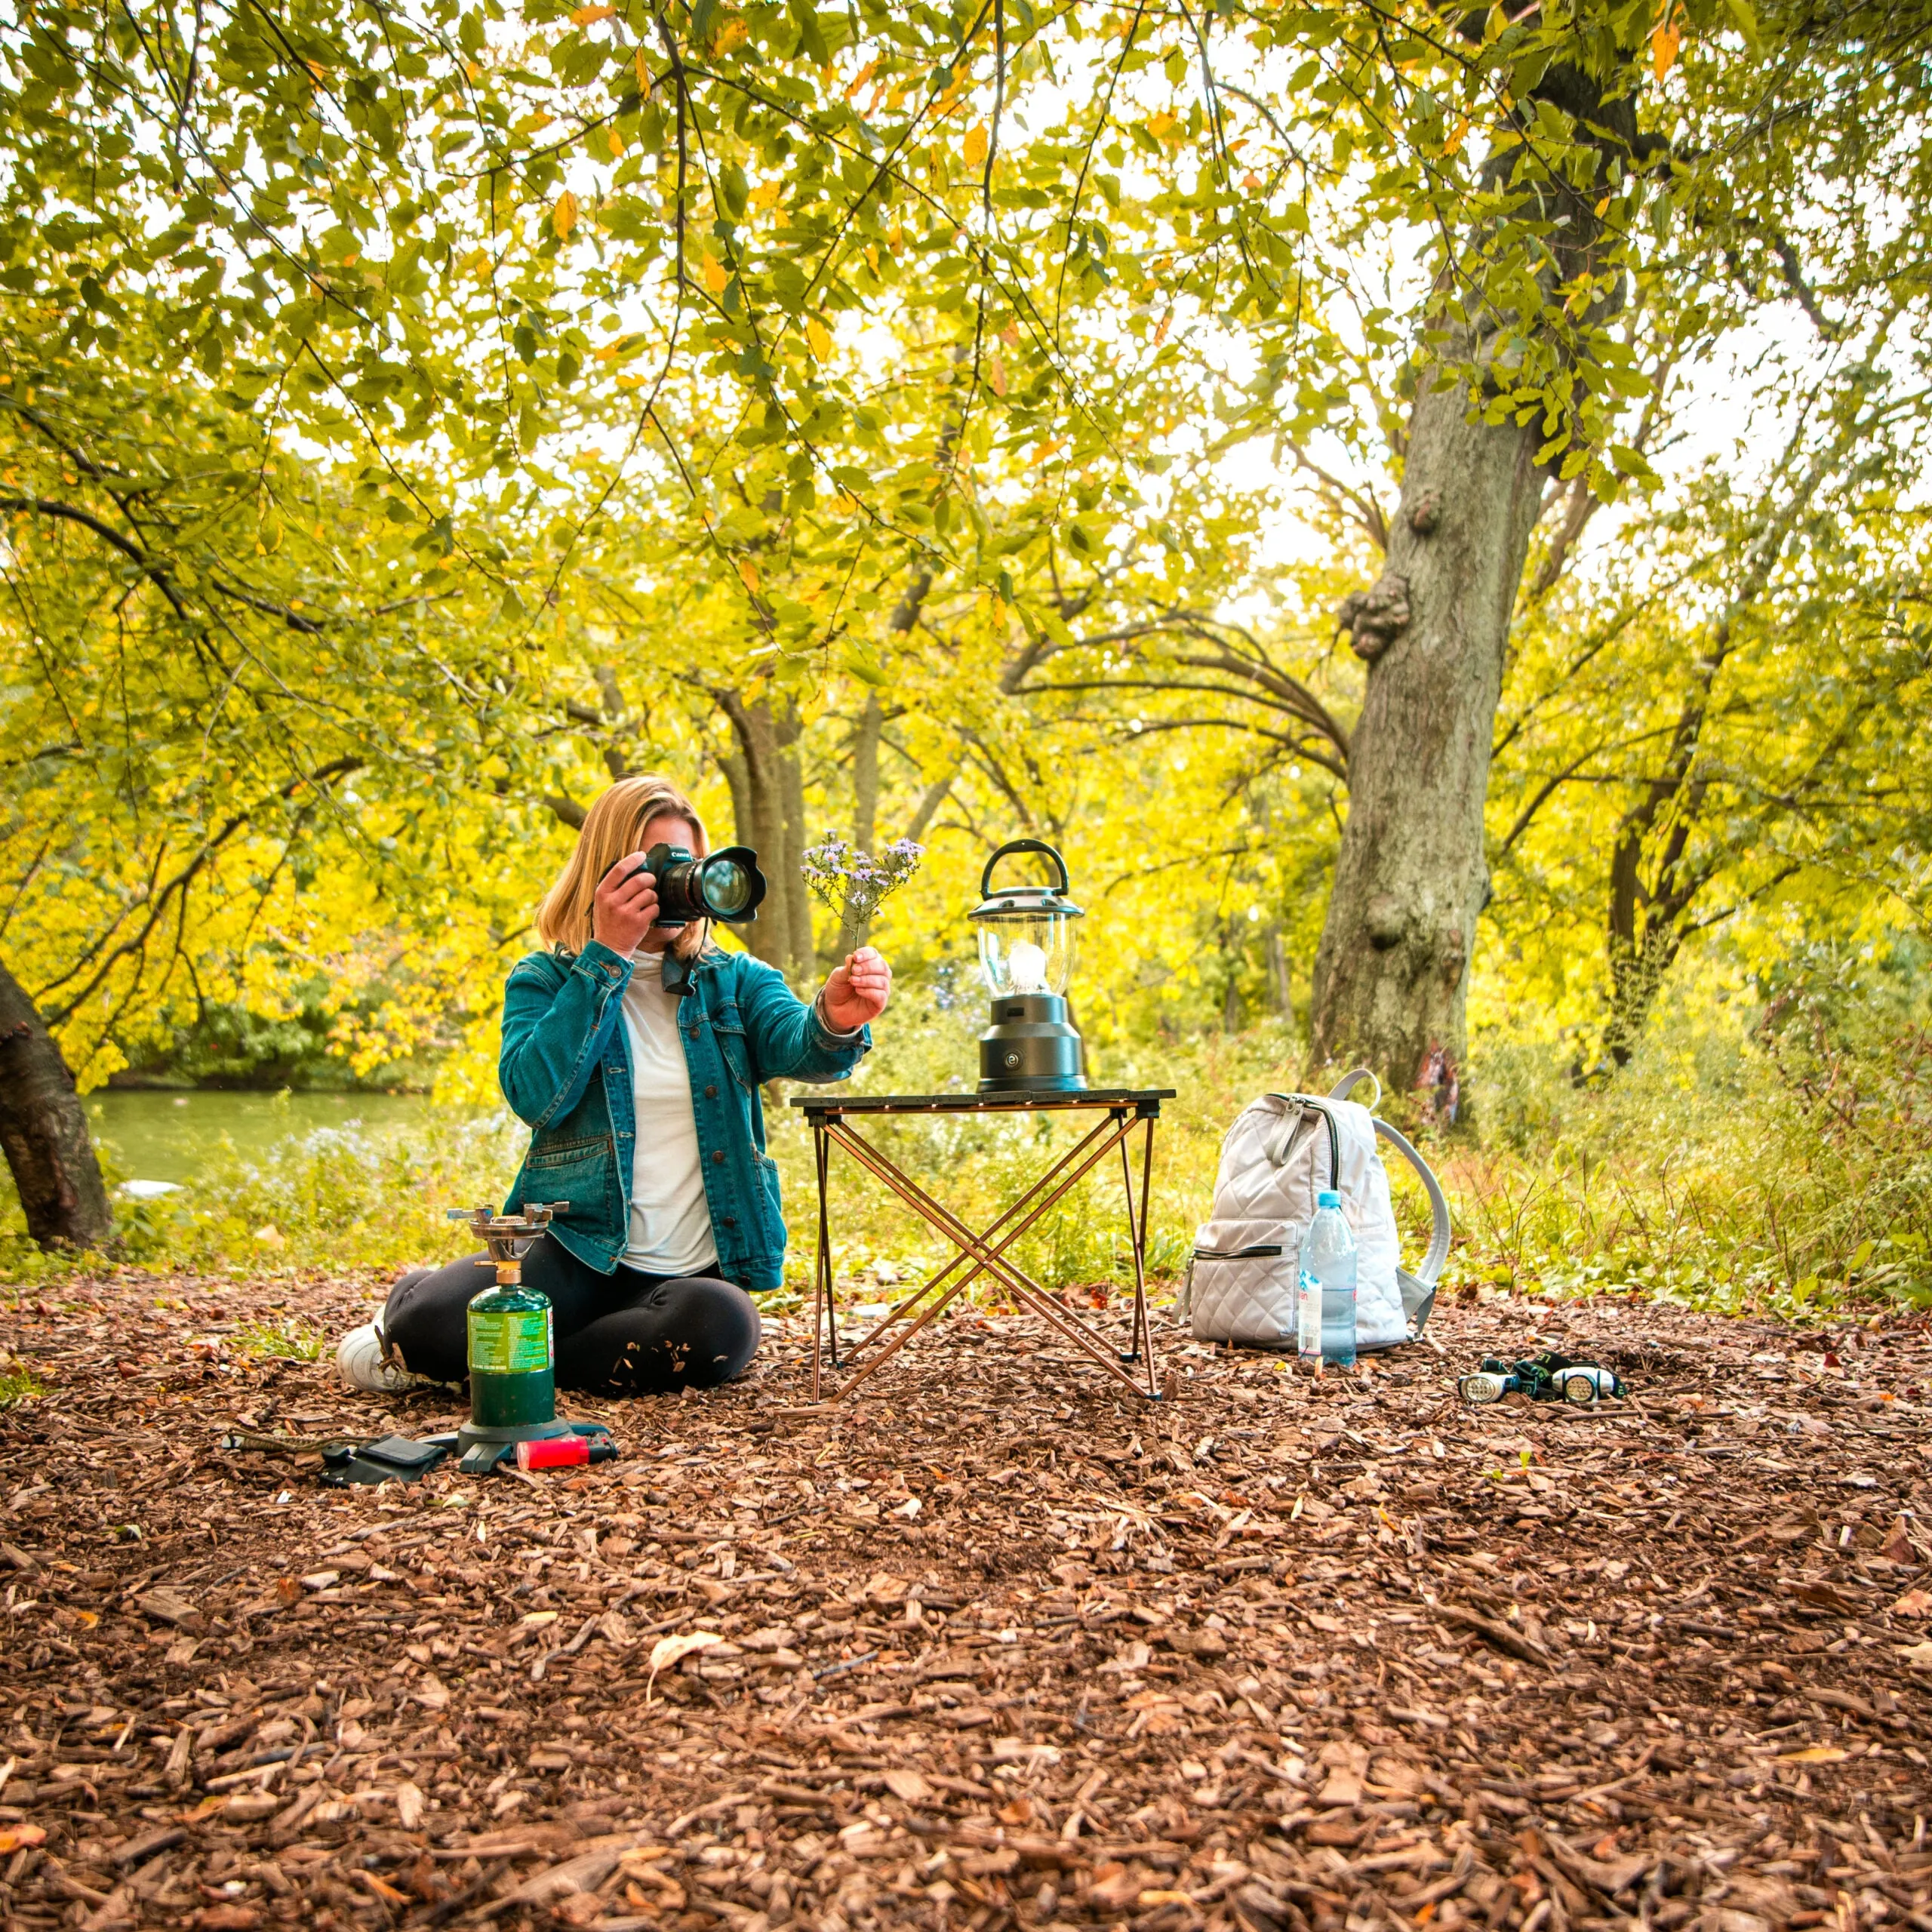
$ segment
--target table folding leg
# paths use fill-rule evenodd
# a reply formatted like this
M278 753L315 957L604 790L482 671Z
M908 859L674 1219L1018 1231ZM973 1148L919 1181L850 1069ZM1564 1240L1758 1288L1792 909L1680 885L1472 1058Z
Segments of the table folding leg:
M1100 1106L1106 1114L988 1226L977 1233L855 1129L848 1112L1012 1111L1043 1103L995 1096L975 1106L963 1096L868 1101L844 1105L816 1097L800 1102L811 1117L818 1194L818 1241L814 1267L812 1387L814 1400L821 1395L823 1361L840 1367L828 1204L832 1151L835 1144L938 1232L958 1251L848 1350L848 1361L871 1348L897 1325L899 1331L831 1395L837 1401L854 1392L983 1274L996 1281L1015 1300L1135 1393L1154 1400L1159 1397L1146 1297L1146 1256L1154 1126L1163 1093L1131 1092L1054 1097L1056 1110ZM1124 1354L1011 1260L1008 1251L1038 1220L1117 1149L1120 1160L1134 1281L1128 1349ZM1137 1126L1143 1128L1137 1192L1129 1143Z

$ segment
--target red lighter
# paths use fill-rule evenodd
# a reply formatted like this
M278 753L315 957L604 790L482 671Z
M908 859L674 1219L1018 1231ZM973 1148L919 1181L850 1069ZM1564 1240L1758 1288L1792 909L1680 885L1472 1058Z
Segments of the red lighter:
M521 1441L516 1444L515 1457L518 1467L522 1471L582 1466L616 1458L617 1446L607 1438L593 1439L574 1434L548 1439Z

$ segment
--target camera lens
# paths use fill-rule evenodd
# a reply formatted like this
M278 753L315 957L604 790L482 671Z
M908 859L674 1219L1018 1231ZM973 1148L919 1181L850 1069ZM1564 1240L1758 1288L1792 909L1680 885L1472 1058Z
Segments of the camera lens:
M746 869L734 860L721 858L706 863L703 872L702 895L709 909L717 915L728 918L745 909L751 899L752 880Z

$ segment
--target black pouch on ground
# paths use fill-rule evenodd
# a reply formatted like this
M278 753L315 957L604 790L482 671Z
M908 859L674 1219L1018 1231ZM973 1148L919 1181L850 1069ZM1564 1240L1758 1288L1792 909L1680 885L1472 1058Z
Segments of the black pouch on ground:
M375 1484L392 1481L416 1483L454 1452L455 1437L434 1438L419 1441L391 1435L361 1447L344 1445L325 1451L320 1481L326 1486L340 1487Z

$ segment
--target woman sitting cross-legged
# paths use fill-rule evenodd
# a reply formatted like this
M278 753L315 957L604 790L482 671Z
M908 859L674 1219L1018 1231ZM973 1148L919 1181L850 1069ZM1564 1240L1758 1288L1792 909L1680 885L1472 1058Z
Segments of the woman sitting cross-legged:
M642 775L620 779L589 808L571 860L537 913L537 931L551 949L522 959L505 986L500 1077L503 1094L534 1137L506 1204L568 1202L523 1260L523 1280L552 1302L558 1386L610 1393L651 1393L721 1384L743 1371L759 1343L760 1319L748 1293L780 1286L786 1239L775 1164L767 1155L759 1085L774 1077L826 1082L845 1076L871 1046L868 1025L888 1004L891 970L875 949L862 947L835 968L811 1004L799 1001L775 968L709 943L708 921L663 927L645 854L659 843L706 854L706 831L688 798L665 778ZM466 1306L495 1280L492 1263L481 1255L401 1277L375 1321L345 1337L337 1358L346 1380L371 1392L395 1392L415 1377L457 1383L466 1377Z

